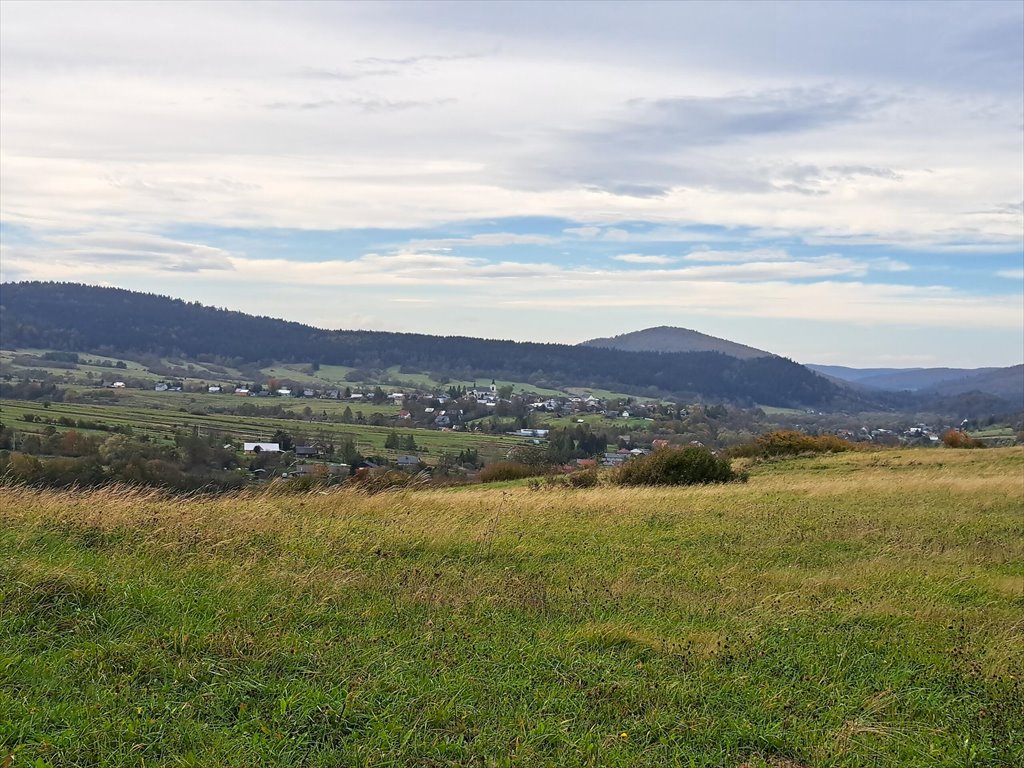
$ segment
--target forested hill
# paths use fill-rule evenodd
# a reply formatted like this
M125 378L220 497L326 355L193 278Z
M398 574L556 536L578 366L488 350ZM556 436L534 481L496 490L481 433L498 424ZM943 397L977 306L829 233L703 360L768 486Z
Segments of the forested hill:
M714 352L678 353L627 352L599 348L370 331L326 331L297 323L209 307L156 295L79 284L26 282L0 285L0 342L6 348L26 347L125 354L130 352L195 357L210 354L231 362L315 362L364 368L382 368L397 365L456 376L488 377L570 386L589 386L654 394L691 395L778 406L825 406L845 396L843 389L786 358L768 357L742 360Z
M684 352L713 351L743 359L769 356L771 353L731 341L684 328L662 326L628 333L609 338L598 338L582 342L581 346L599 347L629 351Z

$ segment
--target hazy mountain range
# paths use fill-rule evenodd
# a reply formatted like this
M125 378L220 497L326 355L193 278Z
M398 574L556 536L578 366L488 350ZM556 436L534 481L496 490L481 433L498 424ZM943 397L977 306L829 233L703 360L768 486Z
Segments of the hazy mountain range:
M973 391L979 391L1003 397L1020 399L1024 390L1024 364L1002 368L987 368L969 369L941 367L904 369L884 368L860 369L838 366L807 364L808 368L836 380L843 381L874 390L924 392L952 395Z
M837 382L852 384L864 389L891 392L925 392L937 395L953 395L976 391L994 395L1016 402L1024 399L1024 365L970 369L946 367L901 369L897 368L856 368L832 365L805 364L805 367ZM620 350L669 353L674 352L717 352L741 359L748 359L771 356L773 353L685 328L660 326L606 338L598 338L583 342L582 345Z

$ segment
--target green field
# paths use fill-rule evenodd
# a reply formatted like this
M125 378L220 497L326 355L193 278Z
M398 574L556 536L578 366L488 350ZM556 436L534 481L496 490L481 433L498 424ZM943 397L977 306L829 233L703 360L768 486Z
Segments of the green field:
M338 365L322 365L314 373L309 363L280 363L259 369L263 385L272 378L322 390L350 388L357 392L368 392L378 385L389 392L397 390L439 392L453 386L487 388L493 379L482 376L476 379L446 379L430 372L402 373L398 365L380 371L376 378L354 381L347 379L355 369ZM57 367L39 357L49 350L37 349L0 350L0 370L18 378L41 370L64 384L91 385L99 380L111 381L122 377L154 384L176 378L152 372L142 363L129 357L117 358L89 353L78 353L83 362L70 367ZM186 384L232 385L236 383L253 383L250 376L235 368L213 365L192 360L161 358L161 365L185 369L188 375L179 377ZM599 389L570 388L563 390L533 385L527 382L499 379L494 382L497 387L511 386L516 395L536 395L546 397L561 397L571 394L593 394L597 397L624 400L632 395ZM112 364L122 360L127 367L123 369L88 364L84 361L95 362L106 361Z
M158 392L147 390L124 389L120 390L104 390L112 395L111 401L117 405L147 409L201 412L235 409L241 405L246 404L262 409L279 406L300 416L308 406L317 418L325 414L329 417L340 417L347 407L354 413L361 412L368 418L372 413L387 416L397 415L402 409L402 405L395 405L390 402L380 403L326 399L289 397L257 398L240 397L229 393L217 394L181 392ZM68 390L86 399L94 397L97 390L72 387Z
M571 427L581 423L589 425L595 431L614 431L625 433L635 430L642 431L651 428L651 422L643 418L634 417L626 419L620 418L610 419L598 414L591 414L581 413L572 416L558 417L545 416L543 420L546 427L558 428Z
M128 426L136 437L145 436L164 443L173 443L175 435L195 431L202 435L216 433L235 443L269 440L274 431L281 429L290 434L324 442L339 442L351 438L359 450L367 454L395 456L408 451L387 451L383 447L390 433L413 434L425 461L430 463L445 451L454 453L473 448L486 460L503 459L510 449L527 441L522 438L478 433L415 429L403 426L381 426L207 413L197 409L213 401L235 401L228 395L190 395L186 393L149 393L126 391L116 393L111 404L52 403L47 406L38 401L0 400L0 421L22 433L41 433L48 425L43 422L25 422L26 415L54 421L62 417L92 421L109 426ZM345 405L336 401L275 399L266 401L246 400L260 405L287 402L299 414L306 403L315 408L317 415L329 408L337 413ZM362 411L368 418L372 413L393 414L400 409L395 406L376 406L371 403L352 407L354 411ZM84 433L102 433L81 428ZM179 403L178 409L166 406ZM164 407L153 407L154 402Z
M661 489L476 488L363 495L350 489L298 495L250 492L216 497L168 497L136 490L45 491L0 487L0 759L4 766L749 766L1018 766L1024 758L1024 449L926 450L859 452L754 464L747 484Z

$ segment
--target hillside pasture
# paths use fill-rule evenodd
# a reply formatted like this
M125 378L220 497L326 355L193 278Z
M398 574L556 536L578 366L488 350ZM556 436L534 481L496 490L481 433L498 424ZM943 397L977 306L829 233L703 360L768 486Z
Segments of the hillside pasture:
M364 495L350 489L296 496L250 492L218 497L171 497L124 488L72 493L0 487L0 753L17 766L445 766L1011 766L1024 762L1024 498L1024 449L916 450L853 453L754 463L748 484L662 489L477 488Z
M64 418L100 423L110 427L129 427L133 435L172 444L176 434L196 432L202 435L216 433L233 442L268 440L277 429L313 440L338 443L350 438L364 454L395 456L409 451L389 451L383 448L388 435L396 432L403 435L413 434L426 462L431 463L443 452L458 453L463 450L474 449L486 460L502 459L514 447L528 442L524 438L478 433L416 429L404 426L374 426L359 424L209 413L199 408L211 401L252 402L256 404L285 404L300 414L305 404L316 409L316 416L328 408L338 414L345 405L336 401L289 399L281 398L265 401L238 398L233 401L230 395L190 395L186 393L138 393L107 390L111 395L111 404L59 403L45 404L33 401L0 400L0 421L19 432L40 434L49 426L46 421ZM376 413L387 416L398 412L398 406L367 404L353 406L353 412L362 411L367 418ZM149 407L151 401L184 403L178 410ZM195 403L195 411L185 407L186 402ZM99 431L79 429L85 433L103 434ZM26 415L41 421L25 422Z

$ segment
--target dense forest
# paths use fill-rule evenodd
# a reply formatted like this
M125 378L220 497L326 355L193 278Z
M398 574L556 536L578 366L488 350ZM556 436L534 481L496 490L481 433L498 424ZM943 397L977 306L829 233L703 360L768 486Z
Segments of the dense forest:
M674 353L626 352L599 348L374 331L330 331L267 317L259 317L156 295L111 288L64 283L5 283L0 290L0 340L5 348L38 348L118 354L139 353L193 357L210 354L238 364L261 361L312 362L368 368L385 368L393 365L456 376L492 377L563 386L587 386L677 396L694 396L779 406L832 406L848 395L842 388L789 360L775 356L742 360L714 352Z

